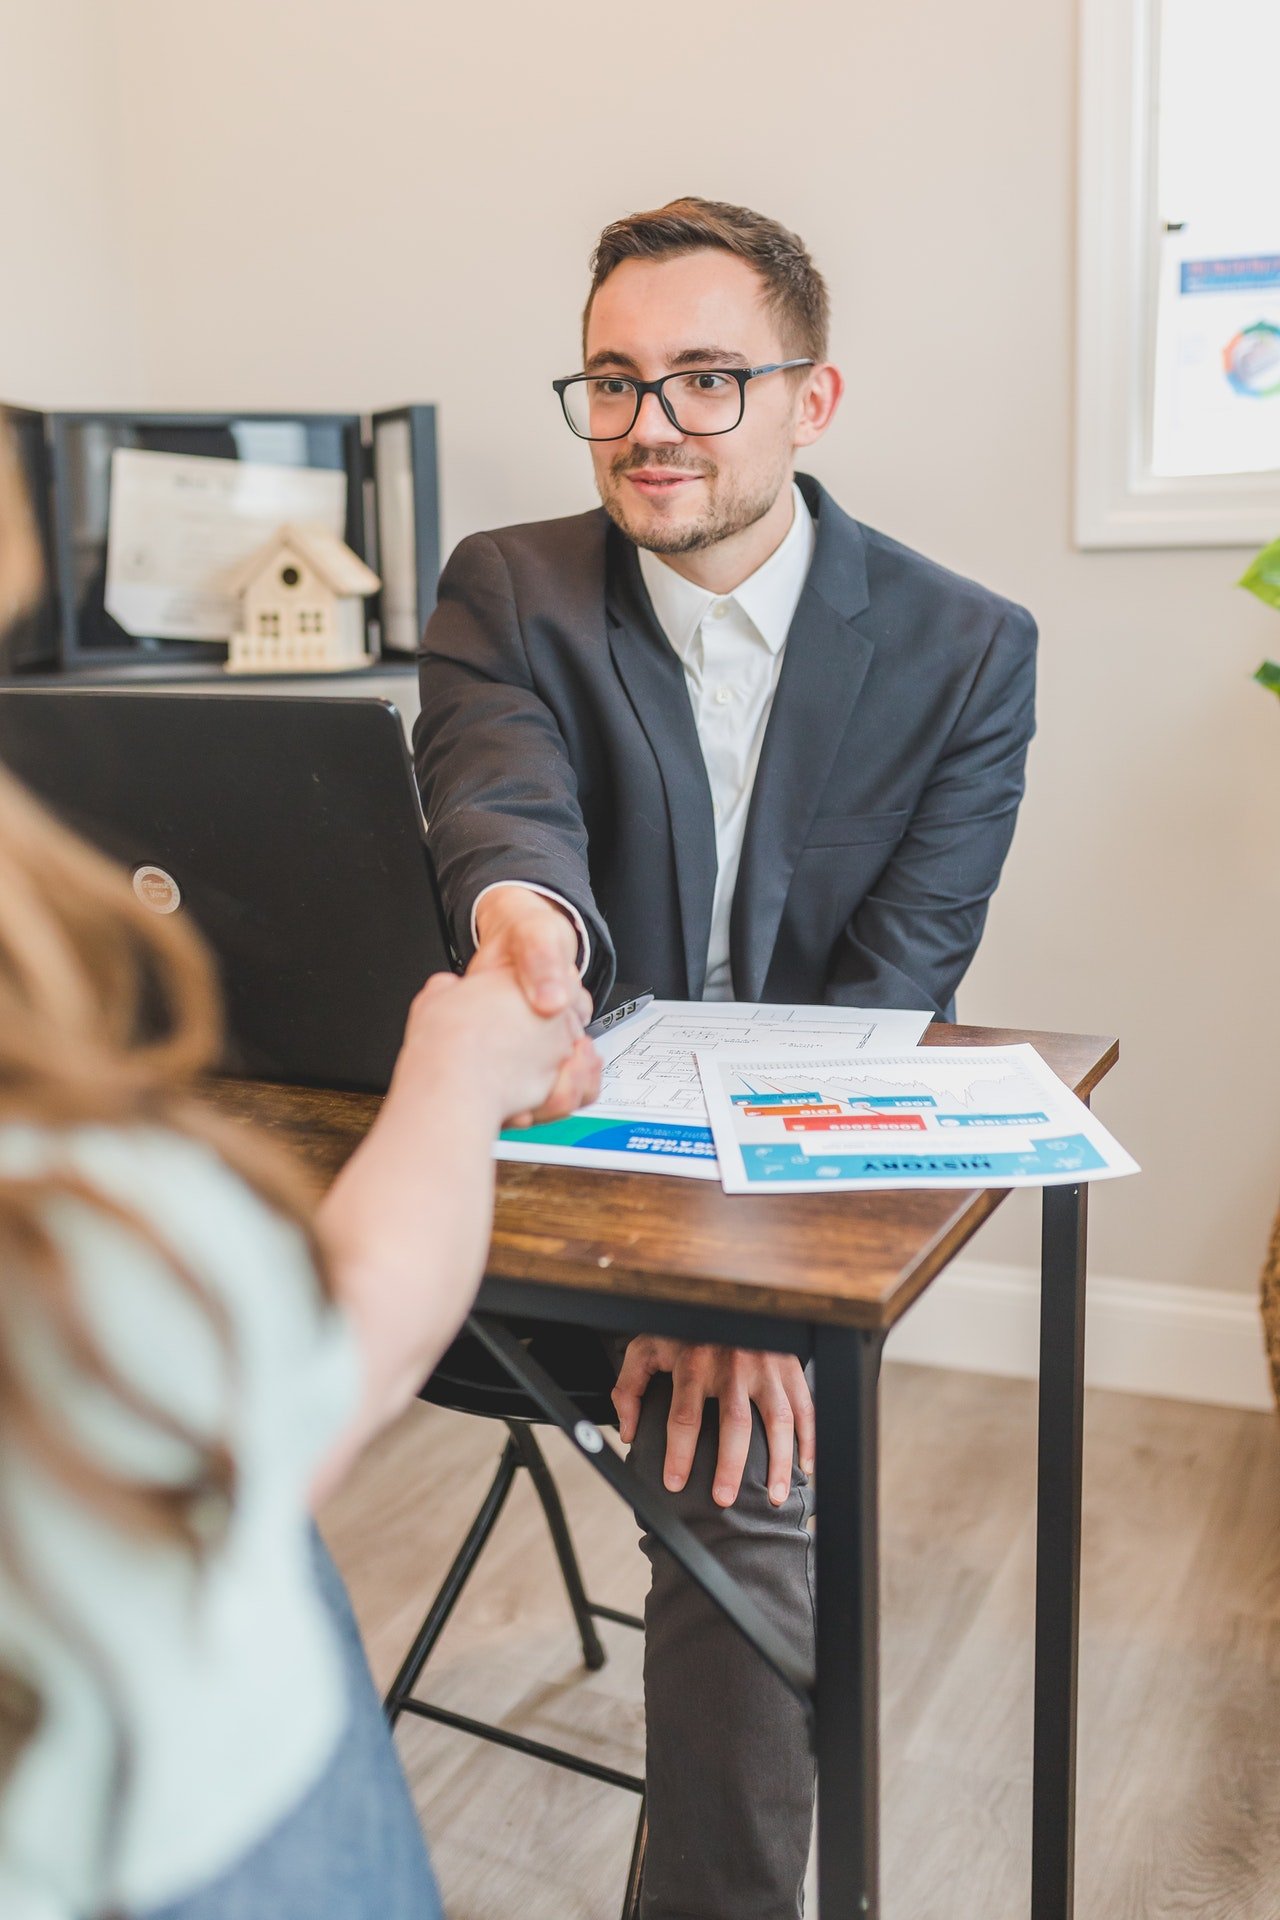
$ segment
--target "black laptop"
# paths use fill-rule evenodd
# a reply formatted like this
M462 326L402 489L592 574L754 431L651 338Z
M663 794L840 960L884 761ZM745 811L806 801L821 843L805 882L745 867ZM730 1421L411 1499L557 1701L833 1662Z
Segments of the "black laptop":
M455 965L401 723L394 705L375 699L11 688L0 690L0 760L71 827L124 866L152 907L187 912L216 954L230 1032L226 1070L257 1077L343 1088L386 1089L411 1000L428 974Z

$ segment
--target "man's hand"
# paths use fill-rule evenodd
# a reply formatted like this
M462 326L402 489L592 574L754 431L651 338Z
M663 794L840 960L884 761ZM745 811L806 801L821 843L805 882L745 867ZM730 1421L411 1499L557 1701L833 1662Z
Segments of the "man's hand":
M591 1001L581 984L577 969L578 935L570 919L557 905L526 887L513 885L495 887L480 900L476 915L477 948L466 973L473 974L502 968L511 971L533 1010L546 1018L574 1008L585 1026L592 1017ZM519 1126L562 1117L594 1099L599 1091L600 1061L587 1040L565 1066L537 1112L516 1115L508 1124Z
M577 969L578 938L572 921L556 904L525 886L500 885L485 893L476 910L477 950L467 971L480 971L495 967L511 967L533 1010L549 1016L568 1007L581 987Z
M628 1444L635 1436L643 1394L655 1373L670 1372L673 1382L663 1483L673 1493L686 1486L708 1397L719 1402L719 1447L712 1497L722 1507L733 1505L740 1489L752 1431L752 1403L760 1410L768 1442L768 1497L775 1506L783 1504L790 1490L794 1447L798 1447L801 1470L808 1476L814 1469L815 1429L813 1403L799 1360L792 1356L705 1345L692 1346L677 1340L642 1336L629 1343L612 1397L620 1421L620 1438Z

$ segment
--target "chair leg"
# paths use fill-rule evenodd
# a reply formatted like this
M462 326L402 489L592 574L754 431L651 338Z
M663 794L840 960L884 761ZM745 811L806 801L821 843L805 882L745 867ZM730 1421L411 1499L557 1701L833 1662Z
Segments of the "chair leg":
M589 1670L599 1670L606 1662L606 1653L596 1631L561 1501L553 1477L530 1427L524 1422L508 1421L508 1427L523 1464L528 1469L545 1513L579 1634L585 1663Z
M507 1442L489 1490L383 1702L390 1724L394 1726L451 1614L504 1505L521 1461L520 1451L513 1437Z
M645 1855L647 1846L647 1799L642 1796L631 1860L629 1866L621 1920L639 1920Z

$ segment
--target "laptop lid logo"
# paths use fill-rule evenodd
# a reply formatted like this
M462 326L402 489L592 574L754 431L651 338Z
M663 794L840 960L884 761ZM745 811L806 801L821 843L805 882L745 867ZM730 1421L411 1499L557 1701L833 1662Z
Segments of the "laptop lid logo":
M158 914L173 913L181 905L181 892L174 878L161 868L153 865L142 865L135 870L132 877L132 885L136 896L147 908Z

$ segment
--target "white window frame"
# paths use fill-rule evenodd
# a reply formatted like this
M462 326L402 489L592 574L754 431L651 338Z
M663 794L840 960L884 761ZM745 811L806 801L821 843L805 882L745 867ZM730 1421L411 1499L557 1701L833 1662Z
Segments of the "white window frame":
M1280 480L1273 474L1191 477L1157 477L1150 469L1155 313L1160 236L1156 159L1156 108L1160 0L1080 0L1075 539L1080 548L1258 546L1280 535Z

